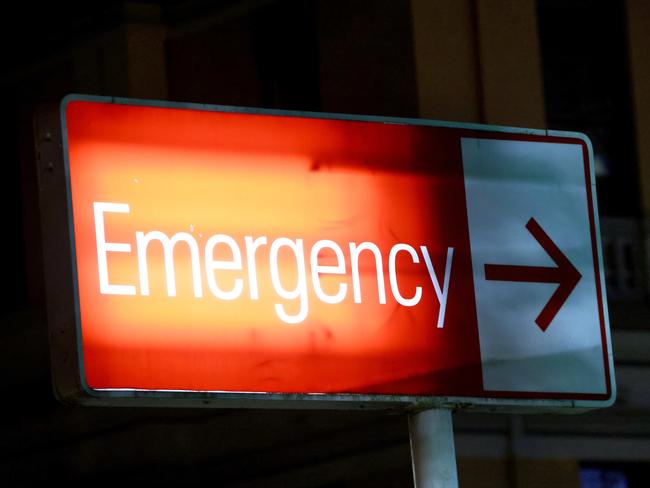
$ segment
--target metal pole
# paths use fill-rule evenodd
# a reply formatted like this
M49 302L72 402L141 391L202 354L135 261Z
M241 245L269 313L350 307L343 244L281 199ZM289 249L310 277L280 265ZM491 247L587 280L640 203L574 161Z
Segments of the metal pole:
M409 426L411 451L414 480L416 488L458 488L457 473L451 410L445 409L430 409L409 416Z

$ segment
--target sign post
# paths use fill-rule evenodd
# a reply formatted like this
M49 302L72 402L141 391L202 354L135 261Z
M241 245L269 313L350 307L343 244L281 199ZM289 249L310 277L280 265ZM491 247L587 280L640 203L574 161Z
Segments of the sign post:
M409 425L414 482L416 488L457 488L458 484L451 409L431 409L409 415Z
M612 405L616 394L603 274L591 144L583 134L406 119L275 111L71 95L63 100L58 118L41 117L36 123L54 380L57 394L64 401L94 405L142 405L289 408L398 408L417 413L410 417L415 476L421 486L436 480L443 486L454 486L453 447L450 410L458 407L504 411L573 412Z

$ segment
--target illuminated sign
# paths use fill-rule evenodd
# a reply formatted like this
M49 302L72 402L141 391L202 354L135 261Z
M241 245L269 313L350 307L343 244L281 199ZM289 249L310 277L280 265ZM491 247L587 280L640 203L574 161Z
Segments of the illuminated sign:
M371 402L537 406L605 406L615 396L589 142L583 135L447 124L428 121L277 112L71 96L63 100L61 117L74 305L74 329L81 400L98 403L131 398L201 398L227 405L230 398L249 406L257 400Z

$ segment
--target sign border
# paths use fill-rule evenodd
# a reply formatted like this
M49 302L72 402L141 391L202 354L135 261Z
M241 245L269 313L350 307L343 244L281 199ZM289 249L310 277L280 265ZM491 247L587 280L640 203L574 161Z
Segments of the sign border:
M611 406L617 397L606 294L595 182L593 149L588 136L577 132L533 129L420 119L255 108L75 94L69 94L62 99L58 111L61 134L59 150L63 157L63 174L65 181L65 203L71 276L74 307L74 332L72 336L76 350L76 362L78 377L74 383L78 392L55 390L62 401L90 405L139 406L189 406L231 408L359 408L417 410L433 408L468 408L491 411L524 412L528 411L566 413ZM483 137L494 138L493 132L518 136L525 140L529 138L548 137L579 140L583 145L587 185L588 211L598 295L606 383L609 391L603 394L576 394L486 391L491 397L420 396L376 394L272 393L256 392L119 389L93 389L86 384L83 355L72 200L70 176L66 113L67 105L76 101L147 107L185 109L204 111L372 122L458 129L481 133L491 132ZM554 395L555 399L542 398ZM50 324L51 335L54 324ZM61 324L67 328L72 324Z

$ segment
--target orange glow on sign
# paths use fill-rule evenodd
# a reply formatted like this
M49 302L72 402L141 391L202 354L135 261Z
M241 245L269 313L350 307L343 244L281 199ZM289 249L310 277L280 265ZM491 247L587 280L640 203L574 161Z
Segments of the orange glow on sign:
M412 402L412 396L450 397L453 401L499 399L613 401L614 394L587 143L581 136L516 132L364 120L335 116L321 118L196 107L161 107L70 97L62 111L74 269L77 343L82 384L92 398L176 395L198 398L205 392L392 395L387 401Z
M447 327L474 306L471 287L449 279L452 273L470 269L466 223L457 221L464 208L458 149L422 127L396 126L374 123L157 108L74 101L67 105L66 117L84 367L87 384L94 389L124 388L215 391L428 394L451 387L462 374L467 395L480 390L480 371L475 322ZM433 213L436 206L456 206L461 212ZM437 172L428 172L434 157Z

